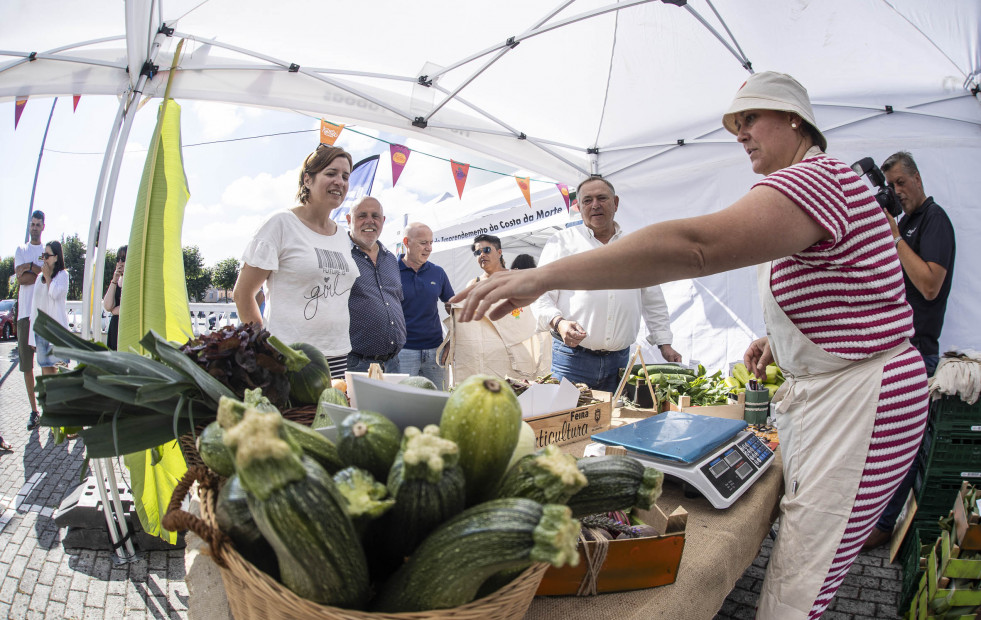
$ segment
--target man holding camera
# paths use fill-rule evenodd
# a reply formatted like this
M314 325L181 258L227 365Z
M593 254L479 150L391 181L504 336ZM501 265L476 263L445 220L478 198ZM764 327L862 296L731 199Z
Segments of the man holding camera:
M888 216L904 275L907 299L914 312L914 335L910 342L922 354L929 376L933 374L939 361L939 340L952 280L955 255L955 239L953 227L945 211L924 193L922 180L911 154L901 150L885 160L881 168L889 185L899 199L904 215L898 224L893 217Z
M901 151L892 155L883 162L881 169L889 186L893 189L904 214L898 224L888 210L886 214L890 225L903 271L907 300L913 310L914 335L910 342L922 354L928 375L932 376L939 362L939 341L952 279L955 254L955 236L950 220L942 208L924 193L922 180L910 152ZM863 547L868 550L882 545L891 539L893 529L915 479L918 467L914 464L896 491Z

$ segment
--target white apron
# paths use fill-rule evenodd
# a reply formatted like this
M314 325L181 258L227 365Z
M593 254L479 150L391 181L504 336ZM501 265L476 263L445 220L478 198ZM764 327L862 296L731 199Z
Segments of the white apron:
M850 517L864 467L875 421L884 364L908 348L908 341L858 362L845 360L829 353L813 343L796 327L775 301L770 288L770 262L758 267L758 284L771 351L786 380L775 397L783 396L775 414L782 456L785 491L780 506L779 534L773 549L759 601L757 615L758 620L785 620L806 619L828 573Z

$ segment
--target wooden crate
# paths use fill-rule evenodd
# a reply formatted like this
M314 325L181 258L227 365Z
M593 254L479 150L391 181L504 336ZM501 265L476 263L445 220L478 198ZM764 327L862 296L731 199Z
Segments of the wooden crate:
M741 420L744 419L745 395L739 393L737 402L733 404L704 406L691 406L689 397L685 395L680 397L680 406L672 403L668 404L670 411L681 411L694 414L716 417Z
M688 513L681 506L668 517L656 505L652 511L635 511L637 517L665 534L658 536L608 541L607 554L596 580L596 593L642 589L675 583L685 541L685 532ZM580 560L578 566L549 567L535 595L574 595L579 593L581 585L586 577L589 564L583 545L589 546L589 557L595 557L597 542L584 542L579 547Z
M596 433L606 430L611 427L612 411L612 395L608 392L593 390L593 395L597 400L592 403L574 408L534 417L523 419L535 430L536 440L536 448L539 449L551 444L560 445L581 441Z
M981 578L981 560L969 560L952 557L953 548L949 532L943 530L926 559L926 567L917 592L911 603L906 618L922 620L941 616L933 614L937 608L971 608L981 605L981 589L978 589ZM968 580L956 588L952 587L956 582L953 580ZM966 616L947 614L944 618L962 618ZM976 617L972 614L966 617Z
M959 546L961 550L970 551L981 551L981 524L977 523L970 523L964 507L964 498L971 485L968 481L964 481L956 500L953 508L954 524L954 542Z

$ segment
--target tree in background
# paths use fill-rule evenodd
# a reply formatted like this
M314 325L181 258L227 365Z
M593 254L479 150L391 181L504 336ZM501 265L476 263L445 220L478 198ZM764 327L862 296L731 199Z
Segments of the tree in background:
M213 270L212 285L223 291L225 299L227 301L229 289L233 289L238 277L239 269L239 261L234 257L221 260L216 265Z
M116 267L116 249L111 249L106 251L103 275L103 285L101 291L101 295L104 296L110 283Z
M0 299L5 299L14 298L14 293L16 290L16 278L11 279L15 273L14 257L12 256L0 260Z
M66 238L62 235L61 242L65 261L66 269L69 273L69 285L67 297L68 300L81 300L82 297L86 249L85 245L80 239L77 233Z
M193 301L199 301L203 299L207 289L211 286L212 276L211 269L205 267L203 258L197 246L183 246L183 260L186 283L188 298Z

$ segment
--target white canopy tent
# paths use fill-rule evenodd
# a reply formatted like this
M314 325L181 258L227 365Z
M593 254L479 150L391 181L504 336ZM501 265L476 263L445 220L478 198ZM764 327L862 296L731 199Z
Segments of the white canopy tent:
M831 152L849 163L867 155L879 162L898 149L910 149L919 163L926 189L949 212L961 242L942 345L981 348L976 326L981 321L979 253L970 241L981 232L972 211L981 186L981 110L977 95L981 62L981 3L971 0L925 3L914 0L773 0L715 5L709 1L506 0L462 5L444 0L298 3L282 9L252 0L146 0L77 2L72 1L6 2L0 9L0 100L73 94L119 96L121 103L94 206L88 247L92 261L102 259L120 153L139 99L162 97L177 39L188 39L170 94L179 101L200 99L299 110L335 121L365 124L486 155L572 187L587 173L601 173L613 181L621 198L618 220L629 231L663 219L707 213L728 205L750 187L755 178L739 145L719 126L722 111L750 71L777 70L791 73L807 86ZM763 330L752 270L743 270L665 286L678 351L713 368L740 357L748 340Z

